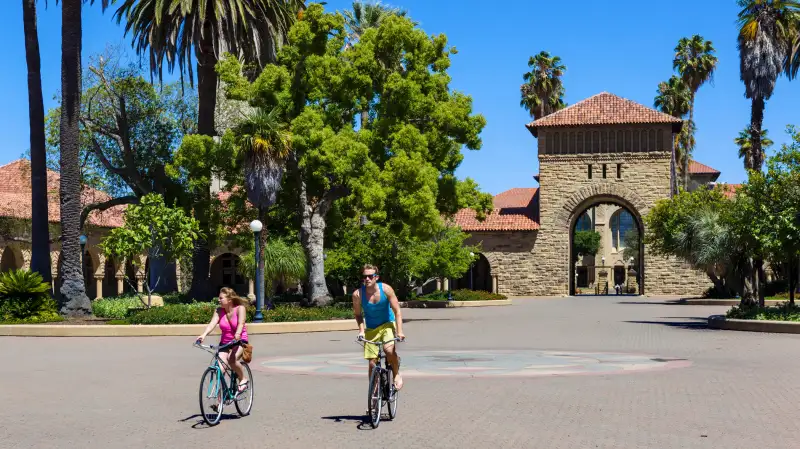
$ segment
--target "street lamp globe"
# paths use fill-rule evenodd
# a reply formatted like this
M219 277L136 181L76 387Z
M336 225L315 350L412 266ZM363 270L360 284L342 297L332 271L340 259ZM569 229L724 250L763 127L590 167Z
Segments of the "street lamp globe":
M261 221L257 220L253 220L250 224L250 227L251 231L255 232L259 232L263 229L263 225Z
M87 238L85 235L80 235L79 240L81 245L85 245L86 244L88 239Z

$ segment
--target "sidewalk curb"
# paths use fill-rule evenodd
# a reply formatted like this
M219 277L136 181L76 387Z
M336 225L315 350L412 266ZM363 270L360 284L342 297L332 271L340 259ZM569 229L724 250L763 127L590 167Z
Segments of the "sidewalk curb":
M136 337L159 336L196 336L202 333L207 324L189 324L187 325L0 325L0 336L39 337ZM269 323L247 323L248 335L267 334L349 331L359 329L354 319L346 320L333 320ZM216 329L211 335L220 333Z
M711 315L708 319L708 328L728 330L773 333L783 333L800 334L800 322L777 321L771 320L751 320L729 319L722 315Z
M401 307L406 308L444 308L467 307L479 307L502 306L512 305L512 301L508 299L503 300L468 301L421 301L417 300L400 302Z

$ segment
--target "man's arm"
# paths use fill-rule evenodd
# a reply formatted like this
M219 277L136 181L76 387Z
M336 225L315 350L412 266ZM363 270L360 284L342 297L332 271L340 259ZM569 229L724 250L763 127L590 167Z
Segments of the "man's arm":
M403 323L401 310L398 299L396 296L395 292L391 286L384 284L384 291L390 303L390 305L395 315L398 336L401 340L405 338L402 328L403 328Z
M357 322L359 330L359 335L363 336L365 333L365 325L363 319L361 306L360 289L356 289L352 294L353 308L354 316Z

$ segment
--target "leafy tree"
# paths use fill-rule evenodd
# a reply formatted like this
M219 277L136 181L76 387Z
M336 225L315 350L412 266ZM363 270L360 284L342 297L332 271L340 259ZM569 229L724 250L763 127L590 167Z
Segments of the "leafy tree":
M641 237L637 228L632 228L627 230L623 236L623 242L624 246L623 251L623 256L625 260L633 260L638 265L640 258Z
M352 2L352 9L343 11L348 32L348 45L351 45L359 40L366 30L370 28L378 28L386 17L393 15L406 16L408 11L382 4L379 1L374 3L367 3L357 0Z
M188 71L189 79L193 86L192 50L194 51L197 63L199 108L198 112L197 133L214 137L218 78L215 68L223 49L242 57L246 62L258 65L273 61L276 49L283 40L299 9L303 8L304 2L299 0L124 0L115 14L117 21L126 20L126 34L131 31L137 53L149 52L151 74L162 76L165 58L168 71L172 71L177 61L182 80L184 71ZM210 258L210 243L199 239L194 253L191 295L204 298L208 293L208 278ZM210 234L210 191L196 204L195 213L204 235Z
M749 130L749 127L744 128L734 140L734 141L739 147L739 158L743 159L746 171L753 169L752 146L752 141ZM767 137L768 131L767 129L763 129L760 134L761 154L759 157L763 160L766 156L765 151L775 143Z
M31 177L31 245L32 249L31 262L31 269L39 274L45 282L51 282L49 222L48 215L46 152L44 121L44 111L41 78L41 66L38 33L37 29L36 0L23 0L23 19L25 39L25 47L28 76L29 127L30 133Z
M193 244L200 231L198 221L185 213L182 208L171 208L166 205L162 196L157 194L149 194L142 197L139 204L129 206L124 214L125 224L121 227L113 229L100 246L106 256L121 260L130 260L138 272L144 261L138 257L143 254L147 254L149 259L160 258L172 263L187 258L192 254ZM145 306L150 307L153 290L162 282L163 272L156 274L156 280L149 279L153 276L152 272L147 274L147 301L140 297ZM132 285L134 292L137 287Z
M306 273L306 259L302 248L297 240L291 243L279 238L271 238L263 246L263 259L259 265L264 270L265 288L267 300L267 305L271 308L272 304L269 298L274 294L276 285L280 283L284 286L304 280ZM257 270L254 263L255 257L252 241L247 251L240 256L239 272L244 276L250 277Z
M393 286L401 298L408 298L411 291L436 278L459 278L475 259L469 252L478 253L479 247L464 245L468 235L453 227L442 227L429 239L421 239L412 235L406 230L398 234L382 226L370 223L362 225L352 220L339 231L332 248L326 251L326 275L335 282L352 288L360 285L361 267L365 264L372 264L378 266L382 280Z
M595 231L575 231L573 239L573 262L577 262L581 256L595 256L599 250L601 235Z
M715 54L715 50L711 42L703 39L701 35L694 35L690 38L681 38L675 49L675 54L672 67L679 72L690 93L689 112L688 122L690 126L687 131L691 137L688 141L690 145L686 147L683 162L684 187L688 190L689 182L689 159L694 147L694 107L696 94L700 87L708 81L713 80L713 74L716 68L718 60Z
M300 239L307 256L309 300L316 304L325 304L331 299L325 281L323 249L327 216L336 202L345 202L353 210L396 233L430 237L442 226L442 216L452 215L461 208L474 207L482 218L491 207L491 196L478 192L473 180L458 181L453 174L462 159L460 148L479 149L481 142L478 135L485 123L484 117L472 115L471 98L449 90L449 55L456 51L448 49L445 36L429 37L408 19L394 15L385 19L377 29L368 29L357 43L346 51L344 19L340 14L325 14L321 5L311 5L290 31L288 42L280 51L278 64L268 66L252 84L242 76L243 68L235 58L227 58L219 67L229 97L248 100L251 105L267 110L277 107L292 134L292 150L287 161L287 171L299 203ZM369 107L369 123L355 131L355 118L365 107Z
M563 100L564 90L561 78L566 70L566 66L562 64L560 56L551 56L547 51L542 51L536 55L529 58L528 66L532 69L523 75L524 84L520 86L521 98L520 105L526 109L535 120L544 117L567 106Z

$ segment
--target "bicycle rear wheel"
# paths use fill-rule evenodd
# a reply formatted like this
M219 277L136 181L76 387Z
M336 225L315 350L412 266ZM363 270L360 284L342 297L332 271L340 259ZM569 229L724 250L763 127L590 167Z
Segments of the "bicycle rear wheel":
M224 403L224 394L222 382L220 378L219 371L213 368L207 368L202 377L199 392L200 411L204 421L211 427L219 423L222 414Z
M237 410L241 417L249 415L252 407L254 395L253 384L253 379L251 371L248 363L242 363L248 380L247 385L247 390L238 395L234 402ZM238 386L234 386L234 388L238 388Z
M382 403L382 394L380 368L376 366L373 370L369 380L368 408L370 417L370 421L372 428L377 428L379 425L381 417Z

